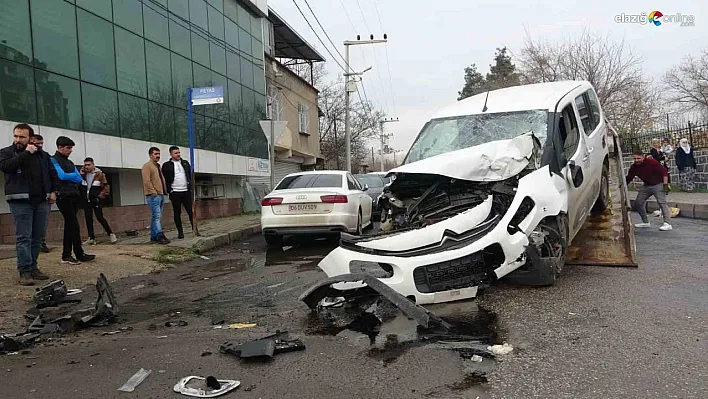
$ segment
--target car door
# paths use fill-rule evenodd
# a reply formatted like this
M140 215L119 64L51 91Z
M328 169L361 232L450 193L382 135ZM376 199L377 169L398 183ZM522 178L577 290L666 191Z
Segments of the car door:
M365 200L368 196L351 173L347 173L347 178L350 194L351 202L357 204L357 211L360 207L362 210L362 221L365 223L367 219L371 212L370 207L367 210L367 201Z
M573 103L569 100L562 109L559 124L563 146L564 157L566 162L562 172L566 180L568 189L568 215L570 228L573 237L582 225L589 211L588 204L586 197L588 189L588 180L586 176L589 171L590 163L583 136L578 123L578 115Z
M586 198L591 209L594 204L595 200L599 194L601 186L601 180L606 143L606 139L605 124L601 120L599 104L593 90L589 89L575 98L575 104L581 121L580 125L583 132L582 136L586 143L586 147L589 158L589 169L588 178L592 176L588 194Z

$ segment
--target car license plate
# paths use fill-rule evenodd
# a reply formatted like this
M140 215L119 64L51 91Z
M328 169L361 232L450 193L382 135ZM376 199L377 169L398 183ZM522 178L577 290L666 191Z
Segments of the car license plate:
M317 209L317 205L315 204L290 204L292 205L288 205L288 211L290 212L311 211L316 211Z

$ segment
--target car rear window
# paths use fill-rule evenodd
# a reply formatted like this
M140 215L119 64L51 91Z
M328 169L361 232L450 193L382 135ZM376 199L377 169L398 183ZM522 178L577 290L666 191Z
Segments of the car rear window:
M276 190L308 188L342 188L342 176L337 174L308 174L306 175L299 175L287 177L276 187Z
M371 188L378 188L383 187L384 183L384 182L381 177L374 175L356 175L357 179L362 183L367 185Z

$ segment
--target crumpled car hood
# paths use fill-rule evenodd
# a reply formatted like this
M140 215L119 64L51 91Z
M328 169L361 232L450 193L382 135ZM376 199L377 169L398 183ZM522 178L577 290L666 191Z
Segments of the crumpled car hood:
M511 139L488 142L480 145L438 155L392 169L388 174L401 173L436 174L458 179L472 181L501 181L517 175L528 166L534 152L536 139L532 132L529 132Z

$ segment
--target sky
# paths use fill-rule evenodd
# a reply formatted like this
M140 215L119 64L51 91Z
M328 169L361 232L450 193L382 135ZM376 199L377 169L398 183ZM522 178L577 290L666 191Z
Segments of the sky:
M366 96L374 105L399 122L386 124L386 131L393 134L390 143L394 149L407 150L422 127L438 109L455 102L464 82L464 68L475 62L483 75L487 72L497 47L506 47L514 54L518 54L527 33L535 40L556 42L578 34L585 28L592 32L607 35L618 41L624 39L632 53L642 57L644 74L658 81L665 72L689 54L699 55L701 50L708 50L708 1L677 0L652 2L629 0L561 1L522 1L500 0L495 1L445 0L432 1L416 0L306 0L339 52L344 55L343 40L367 39L371 33L380 40L386 32L389 41L383 44L350 46L350 65L356 71L374 67L362 76ZM342 73L344 63L320 28L304 0L268 0L268 5L325 57L330 79ZM667 23L657 26L651 24L617 23L614 17L619 14L648 14L656 9L665 15L694 15L695 26L687 27ZM297 3L327 48L328 52L298 10Z

